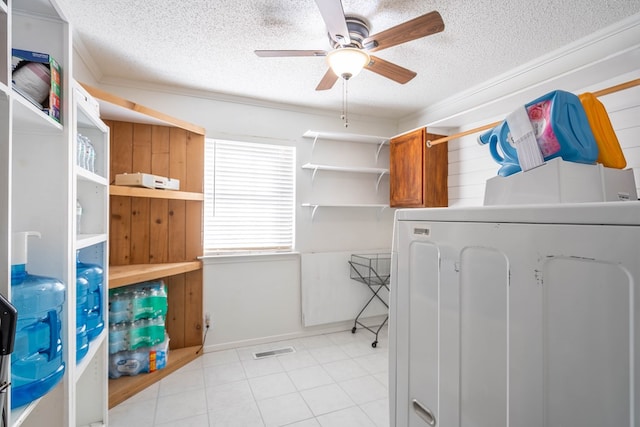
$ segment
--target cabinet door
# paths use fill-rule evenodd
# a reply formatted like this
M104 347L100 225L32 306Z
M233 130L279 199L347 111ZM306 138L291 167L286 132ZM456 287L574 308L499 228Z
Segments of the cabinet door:
M606 226L581 226L541 225L531 227L530 236L542 240L538 247L539 256L535 283L540 289L540 336L537 340L541 345L544 426L561 426L575 427L588 425L639 426L640 397L638 393L640 382L638 351L640 347L640 293L638 287L640 275L640 227ZM525 385L514 383L513 398L518 401L516 392Z
M392 275L392 307L390 328L393 340L389 359L393 361L390 380L391 414L392 426L426 427L436 425L449 426L459 425L458 406L459 383L458 332L459 321L457 311L459 305L457 254L450 246L436 243L429 237L430 225L419 222L400 223L398 239L397 273Z
M446 207L448 203L447 177L448 173L448 151L446 143L427 148L424 142L439 138L441 135L427 134L425 127L390 140L390 207Z
M640 240L638 227L538 224L447 223L432 225L430 233L439 248L446 244L459 254L459 306L456 311L459 319L459 423L460 427L541 426L561 426L607 425L626 426L637 425L635 408L640 407L637 351L640 340L640 321L636 315L640 299L638 289ZM443 410L443 388L447 383L442 364L457 356L445 349L441 338L450 335L444 328L443 288L447 282L442 279L444 268L441 260L439 268L432 271L440 276L440 303L436 309L439 313L439 425L445 426ZM426 265L431 258L422 254L422 260ZM416 364L410 364L410 378Z

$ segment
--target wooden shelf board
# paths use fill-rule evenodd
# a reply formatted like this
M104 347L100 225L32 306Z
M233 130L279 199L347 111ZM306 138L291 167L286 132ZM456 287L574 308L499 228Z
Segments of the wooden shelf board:
M125 286L132 284L188 272L198 270L202 268L202 261L190 261L188 262L154 264L140 264L113 266L109 266L109 289Z
M193 346L169 351L167 367L151 373L141 374L134 376L124 376L117 379L109 379L109 410L115 406L133 396L147 387L155 383L185 365L194 360L202 354L197 352L201 346Z
M166 199L183 200L204 201L204 193L187 192L170 190L153 189L137 187L110 185L109 190L111 196L125 196L136 197L153 198Z
M181 128L201 135L205 135L205 130L204 128L182 120L175 118L163 113L109 93L100 89L91 86L84 83L80 83L83 88L91 95L98 100L100 105L101 117L105 119L124 121L129 121L172 126Z

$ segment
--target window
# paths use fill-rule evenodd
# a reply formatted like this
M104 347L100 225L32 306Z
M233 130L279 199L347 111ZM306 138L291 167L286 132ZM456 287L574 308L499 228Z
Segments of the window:
M207 139L205 146L205 164L204 245L205 253L250 250L289 250L293 249L294 229L295 161L295 148L282 145L252 143Z

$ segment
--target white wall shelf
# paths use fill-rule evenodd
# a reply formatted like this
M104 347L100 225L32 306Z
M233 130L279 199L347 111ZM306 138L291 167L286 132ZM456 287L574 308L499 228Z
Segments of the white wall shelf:
M312 208L311 216L313 221L318 208L369 208L379 209L379 214L386 209L389 208L389 204L342 204L320 203L304 203L300 206Z
M313 170L312 178L312 182L313 182L318 171L323 171L340 172L351 173L374 174L379 176L376 183L376 191L378 190L380 181L384 175L389 173L388 169L381 168L361 167L348 167L320 164L307 163L302 166L303 169Z
M108 185L108 181L106 178L96 174L83 168L79 167L76 171L77 177L79 180L83 180L89 182L93 182L93 183L107 187Z
M76 241L76 249L81 249L105 242L108 240L108 236L105 232L104 234L81 234L77 236Z
M383 146L389 144L390 137L355 134L336 132L326 132L308 130L302 136L309 139L313 139L312 154L318 139L322 139L335 141L339 141L360 143L377 144L378 146L376 154L376 162Z
M104 350L102 346L106 344L107 340L107 328L105 328L94 340L90 342L88 351L84 358L79 362L77 363L75 371L75 382L78 382L84 373L87 368L93 361L96 356L98 351Z
M42 398L38 398L28 404L15 409L11 410L11 427L18 427L22 425L28 417L33 410L35 409Z
M308 130L303 135L304 138L313 139L313 144L311 152L311 158L316 144L319 139L344 142L350 144L366 144L377 145L375 159L376 165L379 160L380 151L382 147L389 144L389 138L378 136L364 135L335 132L323 132ZM378 193L381 181L384 176L389 174L389 169L373 166L369 167L357 166L346 166L322 163L313 163L312 161L306 163L301 166L302 169L312 171L311 180L311 185L313 186L318 171L333 173L356 174L366 174L373 175L377 177L375 184L375 193ZM304 203L300 206L311 208L311 220L313 221L317 212L319 207L328 208L372 208L379 209L378 218L383 210L390 206L383 200L376 200L384 203ZM379 199L380 195L374 194L374 199ZM318 191L322 194L322 187ZM321 195L317 198L325 199ZM362 149L357 153L363 153ZM357 182L354 177L353 182ZM326 193L327 187L324 188Z
M354 142L364 143L381 144L388 144L390 138L388 137L366 135L337 132L328 132L308 130L302 136L306 138L317 139L323 139L339 141Z
M48 116L34 105L16 92L12 91L12 98L14 102L14 126L16 130L20 130L24 129L30 131L39 130L48 132L55 131L63 132L63 126L58 122Z
M0 272L7 279L10 257L8 242L13 231L36 230L43 236L30 246L29 269L60 280L65 284L65 300L60 311L62 359L65 363L65 374L55 386L41 397L9 412L7 407L7 425L29 427L46 425L52 427L75 426L107 421L107 358L106 331L90 342L88 353L77 364L76 281L76 252L80 252L82 261L106 266L108 254L108 128L72 100L72 34L59 0L31 0L9 1L0 0L0 26L2 59L0 73L0 169L6 171L0 186L0 197L3 207L0 213L0 240L6 243L0 247L0 257L5 260L0 267ZM49 54L60 66L60 121L56 120L12 88L11 78L12 48ZM78 129L100 143L96 147L101 165L93 173L76 166L76 137ZM83 223L88 226L79 235L76 219L76 199L84 203ZM12 302L13 297L9 279L0 283L0 291ZM106 307L107 286L103 286L102 307ZM106 321L106 310L101 309L102 321ZM109 272L105 269L105 282Z
M108 347L107 341L108 321L106 310L108 299L108 252L109 192L109 128L102 122L87 95L80 90L75 80L70 91L73 116L73 128L71 133L72 159L75 182L73 186L73 205L78 200L83 208L81 218L74 214L73 229L76 237L73 248L74 258L76 253L81 261L99 265L103 268L103 275L101 308L104 325L103 330L90 342L87 354L78 362L71 374L76 396L70 409L70 415L73 414L76 425L86 425L96 422L106 424L107 401L108 397L107 388ZM79 135L86 137L94 149L93 164L90 171L79 156L85 157L78 143Z

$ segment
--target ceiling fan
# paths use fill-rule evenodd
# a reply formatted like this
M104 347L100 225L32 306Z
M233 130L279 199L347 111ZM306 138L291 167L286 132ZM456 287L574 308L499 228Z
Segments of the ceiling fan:
M338 79L342 76L346 81L364 68L402 84L406 83L415 77L418 73L369 54L391 47L443 31L444 23L440 14L436 10L400 24L376 34L370 36L368 23L362 18L355 16L345 16L341 0L316 0L327 29L332 49L328 51L322 50L255 50L256 55L263 57L289 57L326 56L330 66L315 90L327 90L332 88Z

